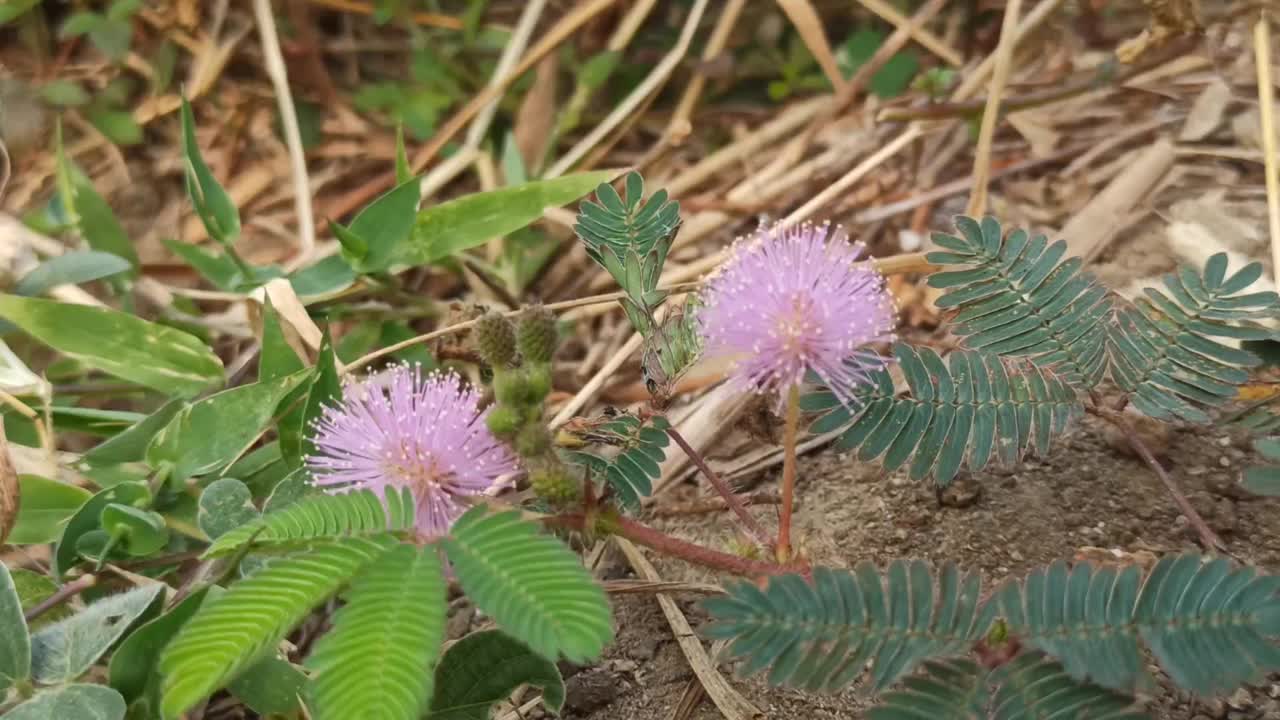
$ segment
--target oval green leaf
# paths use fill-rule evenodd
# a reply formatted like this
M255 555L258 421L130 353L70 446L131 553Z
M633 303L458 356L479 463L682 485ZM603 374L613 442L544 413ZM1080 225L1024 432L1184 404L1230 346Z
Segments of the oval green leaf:
M98 685L72 684L38 693L30 699L6 713L5 720L123 720L127 709L125 701L115 690Z
M427 720L488 720L492 706L508 698L520 684L530 684L542 689L544 706L553 713L559 713L565 699L565 689L561 675L556 665L500 631L490 630L471 634L452 645L444 655L436 669L434 694Z
M162 603L165 584L155 583L99 600L84 610L63 621L40 630L31 637L32 676L38 683L49 684L68 682L78 677L97 661L139 619L158 611Z
M7 567L0 562L0 698L4 697L10 687L19 682L24 681L30 676L31 662L31 651L29 635L19 594Z

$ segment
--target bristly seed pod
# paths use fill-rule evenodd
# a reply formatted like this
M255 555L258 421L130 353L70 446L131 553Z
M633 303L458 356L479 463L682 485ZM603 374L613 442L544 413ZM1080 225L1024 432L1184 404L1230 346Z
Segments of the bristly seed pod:
M529 363L549 363L558 344L558 340L555 317L553 313L540 304L527 308L520 318L517 331L517 345L525 361Z
M497 369L509 367L514 364L517 345L515 331L508 319L497 312L489 312L479 319L473 331L478 351L486 363Z
M554 504L567 504L576 500L579 494L578 486L566 473L563 467L550 467L536 470L530 474L530 485L537 496Z

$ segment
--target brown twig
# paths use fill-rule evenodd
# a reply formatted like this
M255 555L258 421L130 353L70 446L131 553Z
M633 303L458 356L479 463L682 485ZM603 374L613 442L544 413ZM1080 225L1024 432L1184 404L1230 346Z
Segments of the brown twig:
M1087 411L1109 422L1121 431L1131 446L1153 471L1165 486L1180 510L1197 532L1201 543L1208 550L1226 550L1226 546L1216 533L1211 529L1191 504L1172 478L1159 462L1138 433L1121 412L1094 404L1087 406Z
M1170 45L1168 49L1140 63L1136 63L1109 77L1102 71L1075 83L1018 96L1001 98L1001 111L1006 114L1022 110L1048 105L1101 89L1105 85L1117 86L1188 53L1198 41L1193 38L1187 38ZM935 120L968 117L982 112L987 103L986 97L964 101L928 104L917 107L894 107L886 108L877 114L877 122L902 122L914 120Z
M721 498L708 498L675 507L658 507L653 509L653 514L658 517L701 514L724 511L730 506ZM778 494L770 491L760 491L752 493L739 493L734 496L745 506L756 505L780 505L781 499Z
M622 516L608 520L607 527L614 534L665 555L708 568L746 577L756 578L791 573L807 573L810 568L804 563L777 564L730 554L673 537L656 529ZM582 532L599 530L585 515L576 513L545 517L541 520L545 525Z
M778 560L785 562L791 560L791 527L794 499L794 488L797 470L796 446L799 417L799 385L793 385L788 391L783 447L784 447L784 458L782 484L782 504L776 550Z
M748 512L740 499L722 478L709 467L701 456L683 437L673 425L668 424L666 432L681 448L694 464L710 482L725 503L737 516L746 530L762 548L769 547L768 535L759 521Z
M29 623L51 609L86 590L95 586L98 580L97 576L92 574L86 574L60 587L50 596L33 607L24 614L25 620Z

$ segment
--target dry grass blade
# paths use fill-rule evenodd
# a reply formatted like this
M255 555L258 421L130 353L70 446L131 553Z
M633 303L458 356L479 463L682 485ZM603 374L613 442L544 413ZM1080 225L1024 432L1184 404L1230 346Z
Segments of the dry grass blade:
M1270 52L1270 31L1267 9L1261 8L1253 32L1260 112L1260 129L1265 160L1266 188L1270 239L1273 263L1273 275L1280 285L1280 160L1278 156L1275 116L1275 103Z
M991 154L995 128L999 119L1000 100L1006 86L1013 55L1018 39L1018 19L1020 14L1021 0L1010 0L1005 8L999 45L995 55L995 61L983 115L976 149L973 174L974 187L966 210L970 216L981 216L986 210L989 178L991 170Z
M809 0L777 0L777 2L797 30L803 42L817 61L833 88L839 91L847 83L840 71L826 34L824 25L815 8Z
M736 691L716 668L688 621L674 601L666 594L658 593L656 597L677 641L691 668L712 701L727 720L744 720L763 717L763 713ZM647 582L663 582L655 568L635 545L622 537L614 537L615 541L639 577Z
M917 18L910 18L904 15L893 6L884 0L857 0L860 4L900 30L905 30L912 39L950 65L957 68L965 64L961 54L949 45L945 41L922 26L926 19L921 19L922 11L917 11Z
M20 495L17 471L8 453L8 444L4 430L3 423L0 423L0 545L3 545L15 523L20 504Z
M1163 137L1144 150L1135 152L1138 156L1081 210L1073 215L1059 235L1067 241L1070 254L1083 257L1087 262L1096 257L1125 227L1124 221L1173 165L1175 155L1173 143Z
M666 135L673 145L680 145L691 131L690 118L706 82L706 73L700 65L695 71L680 100L667 126ZM722 7L721 12L701 56L702 63L710 63L720 55L745 5L745 0L727 0ZM668 190L674 195L676 190Z

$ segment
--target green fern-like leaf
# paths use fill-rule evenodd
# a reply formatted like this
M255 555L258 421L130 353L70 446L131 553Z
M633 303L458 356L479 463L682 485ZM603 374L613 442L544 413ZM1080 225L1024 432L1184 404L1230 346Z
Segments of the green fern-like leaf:
M1203 562L1198 553L1163 557L1143 580L1137 567L1117 568L1082 563L1070 569L1062 561L1031 573L1023 583L1009 583L999 593L999 602L1011 633L1026 643L1059 659L1070 675L1110 688L1128 691L1146 682L1137 639L1143 639L1170 678L1178 685L1203 696L1226 692L1280 668L1280 652L1273 640L1280 632L1280 576L1260 575L1250 567L1233 569L1225 558Z
M305 498L276 512L269 513L256 520L221 535L204 553L205 558L226 556L239 550L251 542L256 545L286 545L324 538L380 534L413 528L415 520L415 506L410 488L388 488L383 502L373 491L361 490L338 495L319 494Z
M165 718L175 718L225 684L275 644L315 606L332 595L355 574L396 543L393 537L385 535L318 542L305 552L275 559L248 578L234 585L220 597L204 605L165 650L160 662L162 681L162 711Z
M1274 497L1280 497L1280 437L1259 438L1254 443L1254 447L1270 464L1257 466L1248 468L1244 471L1242 483L1243 487L1250 492L1258 495Z
M613 635L609 609L603 590L597 585L578 559L560 540L542 533L538 526L522 520L518 512L490 513L483 507L476 507L463 514L443 543L460 584L479 609L494 618L502 630L552 661L561 656L578 663L596 657Z
M816 567L811 584L795 574L773 577L764 591L747 582L730 589L728 596L703 601L714 620L706 632L711 637L733 639L728 651L744 660L741 672L748 675L769 668L768 682L813 690L838 690L857 680L870 660L870 686L878 690L888 687L928 658L964 653L991 625L992 613L979 611L980 580L976 573L962 574L953 563L946 565L936 577L923 562L896 561L883 575L872 563L861 563L853 572Z
M643 204L644 183L639 173L630 172L625 179L625 195L621 196L607 183L600 184L596 192L597 202L582 201L574 231L585 243L588 255L608 272L628 295L621 302L630 322L646 338L655 332L653 312L668 295L656 288L669 249L680 224L679 204L668 200L666 190L660 190Z
M608 458L581 451L565 452L564 457L568 462L586 467L598 477L602 477L613 488L623 505L632 509L638 509L642 498L648 496L652 490L652 484L661 474L660 464L665 460L665 449L670 441L666 431L669 422L661 416L654 416L643 422L634 415L623 415L592 430L590 439L621 448L617 454Z
M1065 672L1058 662L1036 651L1023 651L1011 661L990 673L989 680L995 687L988 717L998 720L1038 720L1042 718L1087 718L1091 720L1147 720L1148 715L1135 707L1133 698L1090 683L1082 682Z
M974 720L986 718L990 695L987 669L968 659L956 658L947 660L925 662L919 671L904 680L901 688L882 695L880 704L868 711L868 720Z
M1220 252L1209 259L1202 275L1185 268L1163 277L1164 291L1148 287L1143 296L1117 310L1117 322L1109 333L1111 374L1120 387L1129 392L1132 404L1150 417L1208 423L1212 419L1203 407L1218 407L1234 396L1238 387L1249 379L1245 368L1259 364L1260 359L1253 353L1223 344L1213 338L1258 339L1270 337L1270 332L1253 321L1277 316L1278 298L1274 292L1240 294L1261 276L1262 266L1255 262L1226 278L1227 256Z
M1017 463L1028 448L1042 457L1049 452L1052 439L1064 432L1070 422L1083 413L1083 407L1072 387L1052 372L1026 362L1010 366L989 351L954 351L946 363L931 349L899 343L893 349L911 393L898 398L889 371L882 369L872 373L872 382L857 393L858 411L852 413L828 390L805 396L802 407L810 411L830 410L811 427L811 433L825 433L850 425L837 441L841 448L858 448L859 460L870 461L879 457L890 472L910 463L910 478L919 479L932 475L937 485L948 485L963 465L974 471L982 470L993 456L1006 465Z
M940 308L955 310L953 330L970 349L984 349L997 355L1031 357L1037 365L1053 369L1070 384L1089 388L1101 381L1106 367L1104 319L1110 316L1111 306L1105 289L1081 269L1084 260L1074 257L1063 260L1067 247L1064 240L1049 244L1044 235L1032 237L1024 230L1015 230L1005 238L998 220L986 216L980 221L962 215L954 220L959 236L935 233L932 240L947 251L928 253L927 260L938 265L965 265L965 269L936 273L929 277L929 285L947 290L936 303Z
M389 550L356 577L345 597L346 605L335 615L332 629L318 643L306 664L316 672L312 686L313 716L318 720L344 720L358 717L373 720L420 720L431 696L433 672L443 634L445 615L445 583L436 549L402 545Z

